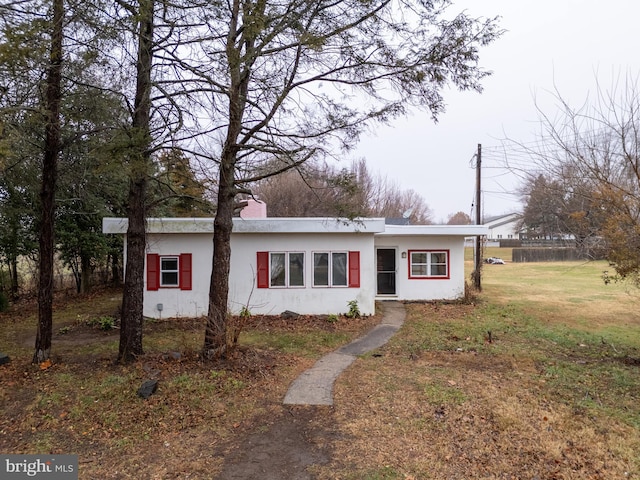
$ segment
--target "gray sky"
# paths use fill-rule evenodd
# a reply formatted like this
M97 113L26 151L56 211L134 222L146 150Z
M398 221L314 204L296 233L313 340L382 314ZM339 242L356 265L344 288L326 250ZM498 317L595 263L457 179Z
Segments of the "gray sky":
M466 10L473 16L502 16L500 24L507 31L498 41L480 51L480 64L494 73L484 81L483 94L451 91L445 93L447 109L435 126L427 114L417 113L363 137L354 157L365 157L371 171L398 182L404 188L410 188L421 194L432 209L435 221L445 221L450 214L460 211L471 214L475 188L475 172L472 167L472 158L480 142L483 149L483 212L485 216L518 211L521 207L515 192L520 179L503 169L505 154L511 159L524 160L515 151L503 150L502 140L507 138L528 144L534 141L539 130L536 102L546 114L553 116L556 110L550 92L555 88L574 105L581 105L590 93L594 93L596 76L605 89L611 87L614 78L640 75L640 2L634 0L484 0L455 0L450 12Z

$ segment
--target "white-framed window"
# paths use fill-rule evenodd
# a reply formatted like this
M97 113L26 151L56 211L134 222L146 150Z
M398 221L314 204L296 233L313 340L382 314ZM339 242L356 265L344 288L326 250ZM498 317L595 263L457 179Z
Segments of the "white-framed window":
M280 287L284 288L291 287L304 287L304 281L305 277L304 270L304 252L269 252L269 287Z
M182 253L178 255L161 255L157 253L149 253L146 258L147 290L157 290L161 288L178 288L182 290L192 290L192 253Z
M409 279L449 279L449 250L414 250L409 252Z
M345 287L349 286L349 252L345 251L340 251L336 252L313 252L313 287Z
M179 256L160 256L160 287L179 287Z
M285 288L290 287L305 288L305 252L274 252L258 251L256 257L256 272L257 288ZM360 251L341 251L331 252L312 252L312 286L317 287L337 287L360 288Z

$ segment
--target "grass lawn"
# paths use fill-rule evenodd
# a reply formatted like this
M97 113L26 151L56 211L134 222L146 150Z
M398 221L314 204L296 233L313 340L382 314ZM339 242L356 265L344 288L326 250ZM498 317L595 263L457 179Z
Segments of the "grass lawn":
M483 265L483 292L473 305L437 303L407 305L407 322L387 345L355 362L339 377L335 389L335 406L322 409L313 424L332 430L331 437L313 437L316 444L331 451L329 460L311 467L312 478L353 480L505 478L528 479L640 479L640 314L637 291L618 284L603 285L601 277L605 262L517 264L507 261L507 265ZM241 338L243 346L229 362L201 363L197 355L203 336L202 320L147 322L145 342L146 356L132 366L113 365L117 349L117 332L101 331L99 321L114 312L120 299L116 291L56 304L54 365L46 370L30 365L35 331L35 311L28 304L0 316L0 350L12 356L12 363L0 367L0 453L79 453L81 478L216 478L228 453L242 448L247 434L267 430L272 419L289 417L281 402L291 381L323 354L356 337L380 320L375 318L330 322L319 317L299 320L255 319ZM159 391L145 402L134 393L142 381L151 377L160 379ZM181 352L178 360L170 352Z
M336 409L347 439L340 446L349 468L343 468L337 478L358 479L540 478L545 479L640 478L640 315L637 292L622 285L604 285L600 278L605 262L487 265L483 266L483 294L475 306L436 304L408 305L408 320L401 332L382 348L383 357L365 357L339 379ZM334 478L327 469L320 478Z

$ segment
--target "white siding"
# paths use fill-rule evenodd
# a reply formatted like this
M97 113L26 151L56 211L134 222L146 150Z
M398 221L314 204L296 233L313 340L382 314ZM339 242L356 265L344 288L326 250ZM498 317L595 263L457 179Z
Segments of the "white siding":
M348 311L347 301L356 300L362 314L373 314L375 310L375 277L373 255L373 234L333 234L267 233L253 234L239 233L232 236L231 272L229 282L229 310L236 314L246 305L253 314L279 314L286 310L307 314L338 314ZM182 234L148 234L148 244L147 253L156 253L162 255L177 255L181 253L193 254L192 290L186 291L175 288L161 288L156 291L146 290L146 273L145 282L144 315L151 318L168 317L197 317L207 314L213 245L212 234ZM305 253L305 288L256 288L257 251L301 251ZM360 288L339 287L323 288L312 287L312 255L313 251L360 251ZM156 307L162 303L162 312Z
M147 290L147 278L145 265L144 315L151 318L198 317L207 315L209 289L213 248L213 238L212 234L184 233L180 234L147 234L147 253L156 253L162 255L177 255L183 253L192 253L192 290L181 290L177 288L161 288L155 291ZM158 304L162 304L162 312L157 308Z
M231 269L229 281L229 311L238 314L245 305L254 314L280 314L287 309L302 314L338 314L348 311L348 302L355 300L363 314L374 314L377 286L376 263L376 247L394 248L396 253L396 293L392 298L400 300L426 300L455 299L464 295L464 236L488 234L487 226L385 226L383 219L363 219L355 223L333 219L287 218L281 219L234 219L234 232L231 239ZM192 253L192 290L181 290L177 288L161 288L153 292L146 289L147 276L145 271L144 315L151 318L199 317L207 314L213 248L213 219L148 219L147 253L176 256L185 253ZM257 288L257 252L305 252L305 286L290 288ZM360 287L312 287L313 252L360 252ZM449 254L449 279L409 279L409 250L447 250ZM104 218L103 232L126 234L126 219Z
M375 247L396 248L397 252L396 264L397 268L396 284L397 288L397 299L413 301L422 300L448 300L460 298L464 295L464 284L465 280L464 267L464 236L394 236L382 235L376 237ZM409 250L449 250L449 279L409 279L409 254ZM402 252L406 252L406 258L402 258Z
M306 234L290 233L288 234L234 234L232 238L232 253L230 283L230 311L239 312L243 305L248 305L251 313L279 314L286 310L307 314L337 314L346 312L348 308L347 302L356 300L362 314L373 314L375 310L375 277L373 255L373 234L324 234L312 233ZM292 252L305 252L305 288L256 288L256 255L257 251ZM312 255L313 251L360 251L360 288L338 287L312 287Z

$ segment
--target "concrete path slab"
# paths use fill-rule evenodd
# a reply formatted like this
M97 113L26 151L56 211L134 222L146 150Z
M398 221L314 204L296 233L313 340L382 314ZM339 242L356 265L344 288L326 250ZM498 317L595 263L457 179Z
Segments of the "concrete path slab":
M291 385L282 403L289 405L333 405L333 385L338 376L355 361L356 357L375 349L387 343L392 336L397 332L404 322L406 313L402 303L395 301L383 303L383 317L380 324L361 337L331 353L324 356L310 369L302 373Z

